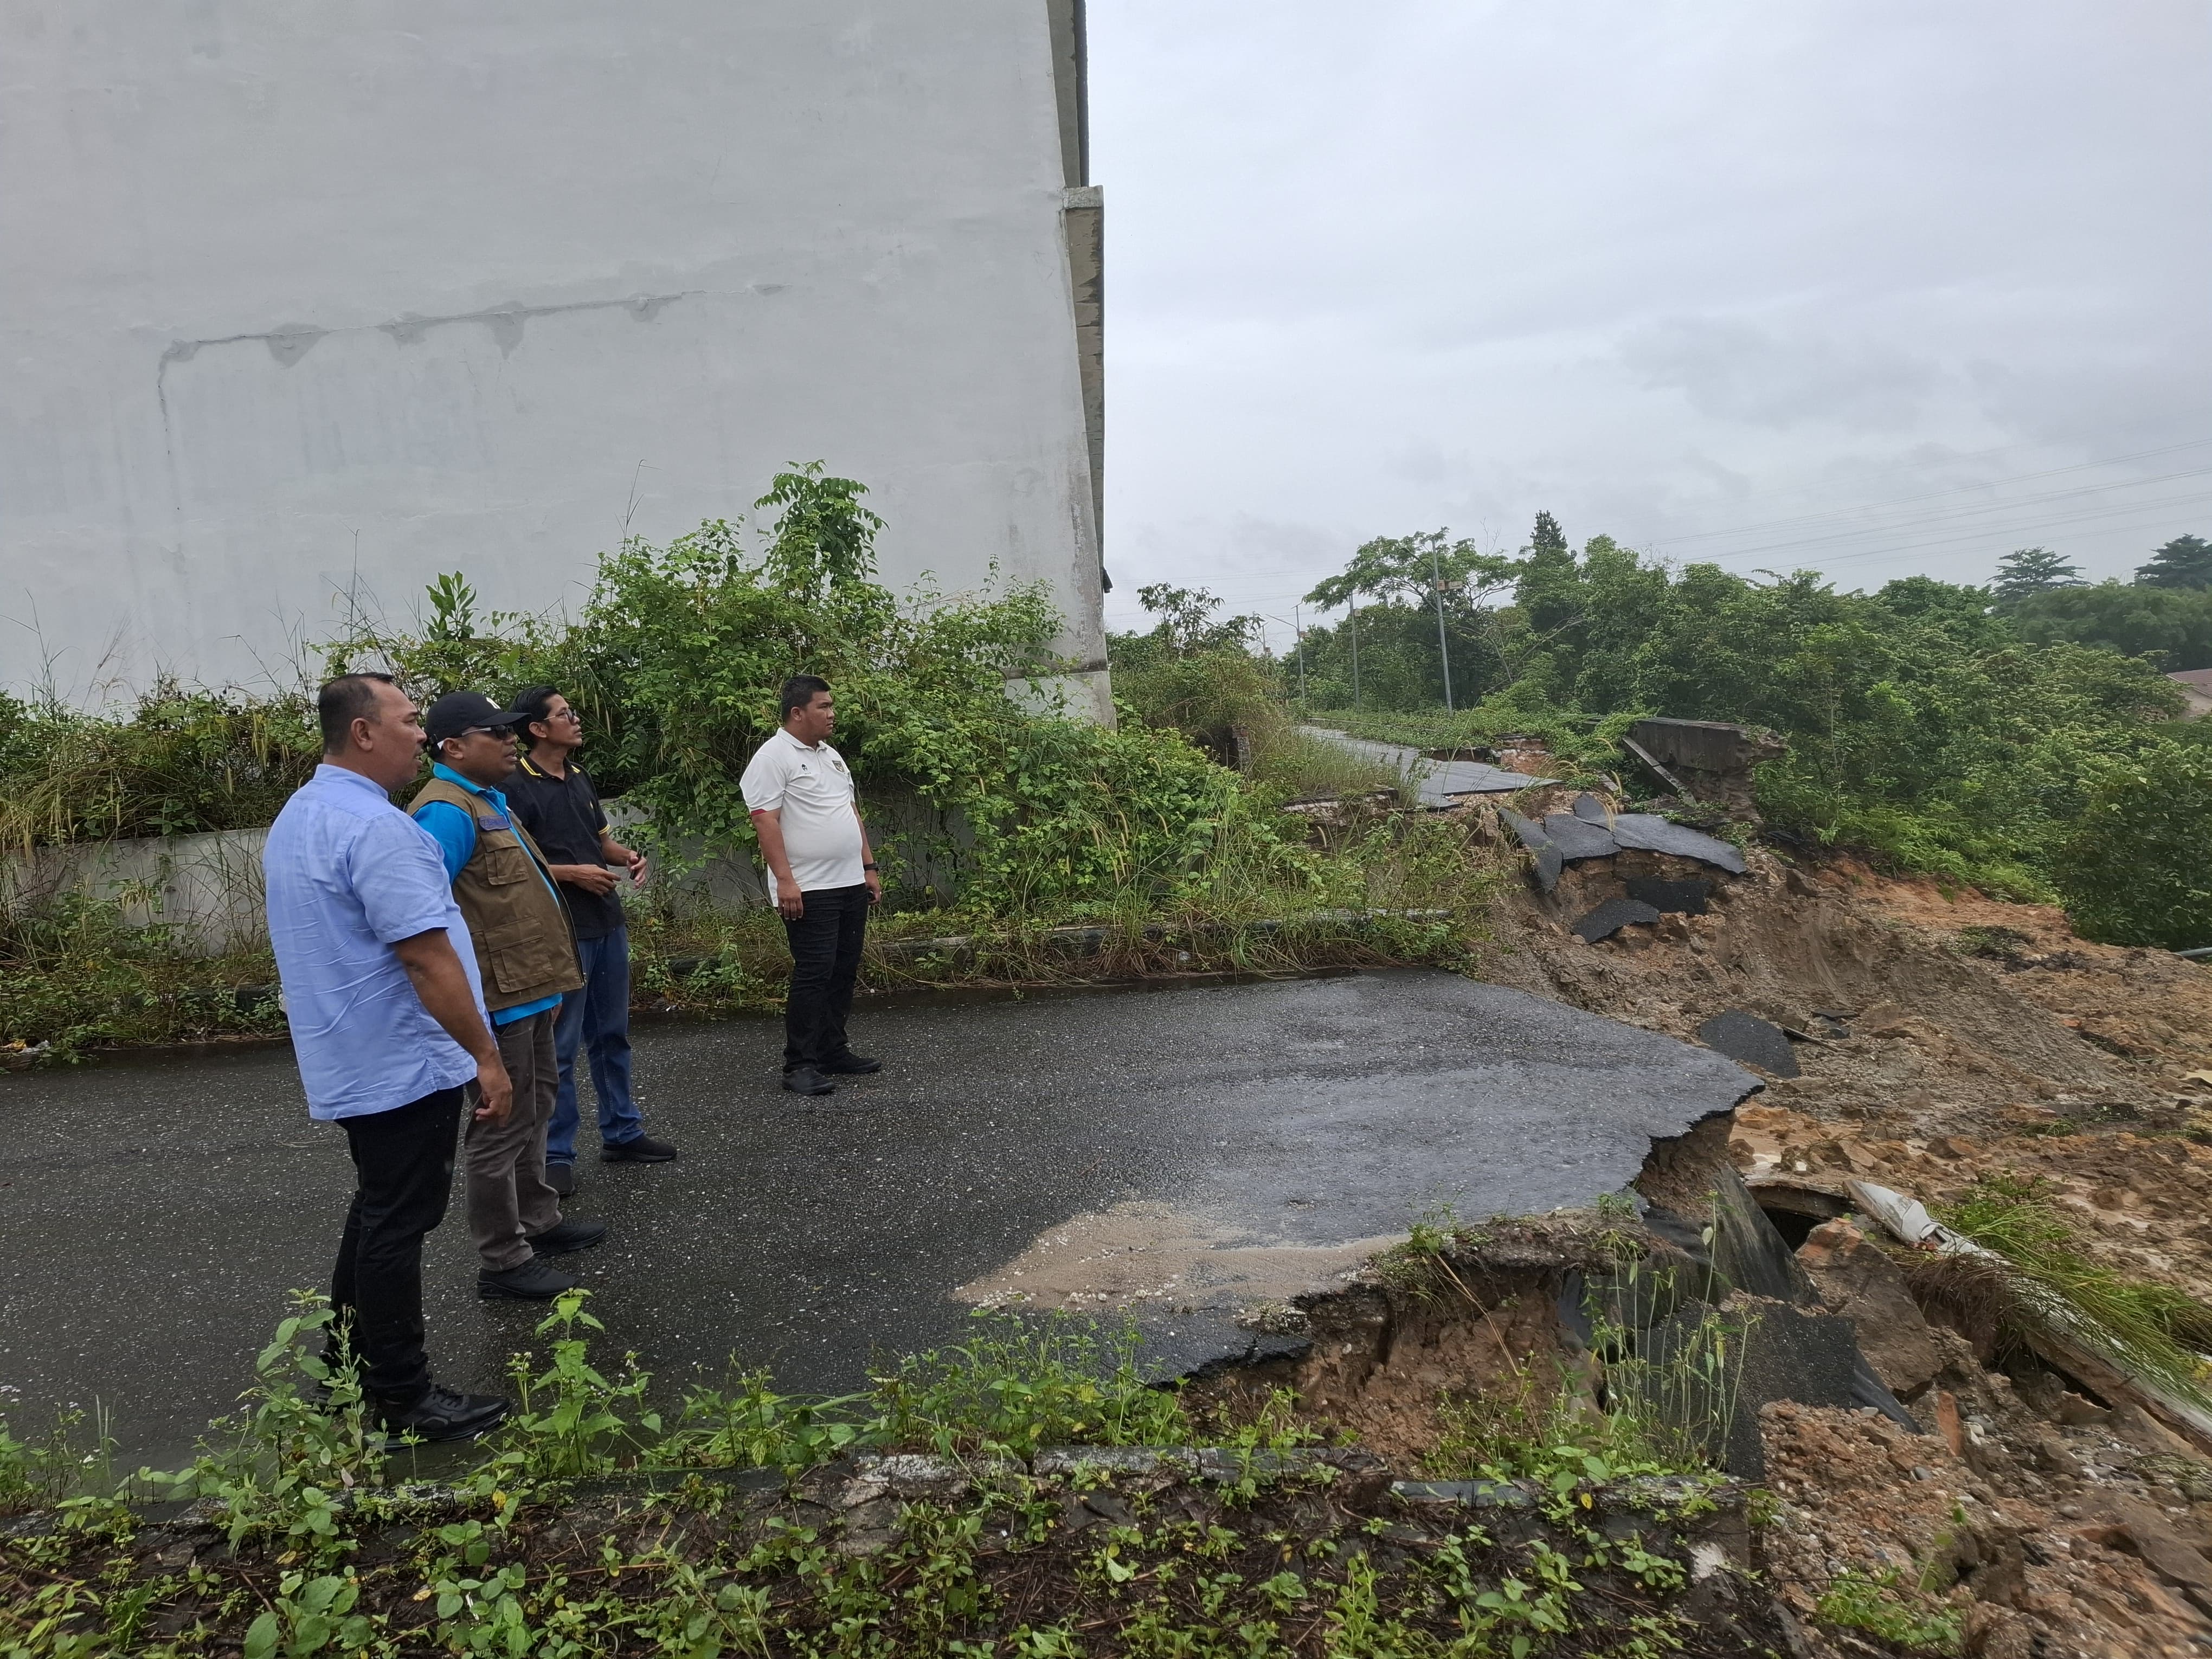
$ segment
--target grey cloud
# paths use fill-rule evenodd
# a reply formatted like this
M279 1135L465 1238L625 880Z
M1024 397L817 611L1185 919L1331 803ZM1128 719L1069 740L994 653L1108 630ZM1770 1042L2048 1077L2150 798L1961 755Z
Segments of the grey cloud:
M1911 3L1908 0L1675 0L1537 8L1497 0L1290 1L1195 7L1173 0L1091 0L1093 164L1114 216L1107 538L1117 584L1168 579L1283 611L1366 538L1440 526L1517 547L1540 507L1556 513L1577 541L1600 531L1745 568L1800 555L1718 532L2060 469L2212 436L2212 333L2201 289L2212 259L2212 125L2201 0ZM1881 518L1882 530L1809 548L1843 580L1875 584L1913 571L1980 580L2009 547L2043 541L2096 570L2129 568L2164 535L2212 532L2212 512L2179 504L2045 525L2039 509L1944 521L1944 501ZM2152 472L2212 462L2203 452L2067 475L2123 507L2164 493Z
M1879 342L1806 334L1790 336L1740 320L1685 316L1655 324L1628 337L1620 349L1620 362L1649 389L1680 391L1695 410L1717 419L1781 428L1820 422L1860 431L1887 430L1911 423L1942 378L1937 366Z

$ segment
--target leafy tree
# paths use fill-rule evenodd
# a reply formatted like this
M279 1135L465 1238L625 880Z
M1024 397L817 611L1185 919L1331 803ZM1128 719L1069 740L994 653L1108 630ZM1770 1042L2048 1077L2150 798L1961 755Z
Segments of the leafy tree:
M1305 597L1305 602L1328 609L1354 602L1358 597L1402 600L1415 605L1431 601L1438 579L1446 584L1446 597L1450 603L1471 605L1510 581L1515 564L1504 556L1480 553L1471 540L1449 541L1448 529L1396 538L1377 538L1360 546L1344 571L1319 583Z
M2117 580L2036 594L2019 602L2009 616L2022 639L2039 645L2064 641L2101 647L2125 656L2154 658L2164 671L2173 672L2212 666L2212 592L2122 583Z
M1530 629L1541 639L1570 624L1581 612L1575 556L1558 521L1547 512L1539 512L1519 569L1515 597Z
M1304 601L1324 608L1359 604L1358 618L1334 629L1316 626L1305 636L1309 681L1317 707L1349 703L1351 645L1356 626L1363 702L1386 708L1413 707L1443 699L1443 658L1438 636L1439 610L1455 685L1462 696L1478 696L1504 678L1499 614L1483 602L1509 586L1519 566L1510 557L1481 552L1471 539L1451 540L1448 529L1371 540L1357 550L1343 571L1315 586Z
M2166 743L2133 757L2097 761L2091 799L2057 857L2055 874L2071 921L2086 936L2112 943L2184 950L2212 945L2212 862L2204 851L2212 842L2212 746Z
M1251 614L1215 619L1223 602L1208 591L1154 583L1139 590L1139 603L1160 621L1147 633L1109 635L1109 655L1116 700L1146 726L1179 732L1229 760L1236 757L1233 732L1263 744L1288 726L1273 659L1252 648L1260 639L1261 618Z
M2081 585L2081 571L2054 551L2039 547L2019 549L2002 557L1992 589L2000 605L2011 604L2034 594Z
M2172 538L2156 550L2151 560L2136 569L2134 581L2144 586L2203 590L2212 588L2212 543L2191 533Z
M1160 619L1149 635L1132 636L1131 654L1184 657L1208 652L1246 650L1260 636L1263 619L1256 614L1237 615L1217 621L1213 618L1224 602L1204 588L1188 589L1167 584L1151 584L1139 590L1139 599L1145 611ZM1137 641L1150 650L1139 650Z

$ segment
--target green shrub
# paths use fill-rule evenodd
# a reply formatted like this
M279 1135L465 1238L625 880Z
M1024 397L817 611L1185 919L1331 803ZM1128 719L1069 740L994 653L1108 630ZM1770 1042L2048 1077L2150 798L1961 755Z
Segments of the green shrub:
M259 701L240 694L186 690L166 679L143 696L127 716L87 714L53 704L34 707L0 693L0 844L15 848L253 827L269 823L284 800L313 770L320 748L305 698Z
M1965 1634L1964 1611L1946 1606L1935 1597L1907 1583L1894 1568L1875 1575L1854 1569L1838 1575L1817 1604L1816 1617L1828 1625L1865 1632L1904 1651L1953 1656L1963 1652Z
M886 1443L932 1448L942 1453L981 1453L1025 1456L1054 1444L1173 1445L1190 1443L1192 1426L1178 1398L1150 1384L1137 1364L1140 1340L1132 1325L1111 1331L1058 1313L1030 1322L1006 1315L978 1314L978 1334L965 1343L907 1356L874 1381L873 1401L879 1416L873 1433Z
M66 894L0 915L0 1050L36 1050L40 1059L72 1061L91 1049L114 1045L280 1034L286 1029L281 1008L269 989L276 979L273 959L264 947L210 958L180 955L169 927L132 927L118 904Z
M2074 924L2085 936L2111 943L2185 950L2212 945L2212 745L2157 743L2133 757L2091 760L2088 804L2057 852L2053 875Z

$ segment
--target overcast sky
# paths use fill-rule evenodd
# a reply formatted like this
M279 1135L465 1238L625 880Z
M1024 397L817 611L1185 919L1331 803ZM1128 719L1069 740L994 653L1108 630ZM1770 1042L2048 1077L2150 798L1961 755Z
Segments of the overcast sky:
M1850 587L1917 573L1978 581L2011 547L2051 545L2096 577L2126 574L2164 538L2212 530L2212 18L2203 0L1089 0L1093 176L1107 199L1109 625L1138 624L1137 587L1170 579L1277 617L1368 537L1440 527L1510 551L1548 508L1577 546L1599 531L1676 560L1711 559L1733 569L1820 568Z

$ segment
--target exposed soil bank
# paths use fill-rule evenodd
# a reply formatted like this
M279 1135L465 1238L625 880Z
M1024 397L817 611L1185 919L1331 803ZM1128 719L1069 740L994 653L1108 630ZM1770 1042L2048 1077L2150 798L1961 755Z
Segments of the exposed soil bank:
M1755 848L1747 876L1715 882L1706 915L1669 915L1592 945L1571 935L1571 923L1638 876L1710 879L1711 871L1641 853L1571 865L1553 896L1512 884L1501 894L1488 975L1651 1030L1686 1037L1719 1012L1742 1008L1790 1030L1797 1077L1767 1074L1765 1092L1735 1113L1728 1156L1788 1230L1826 1309L1855 1316L1869 1357L1928 1432L1917 1435L1874 1413L1786 1403L1767 1407L1760 1421L1769 1482L1782 1504L1763 1557L1786 1603L1804 1619L1847 1571L1924 1578L1966 1609L1966 1650L1974 1655L2164 1655L2212 1651L2212 1472L2202 1453L2135 1406L2000 1340L1972 1310L1928 1297L1928 1276L1905 1273L1887 1242L1816 1223L1848 1207L1847 1180L1874 1180L1941 1207L1988 1178L2037 1179L2090 1260L2123 1274L2211 1299L2212 970L2160 951L2101 946L2074 938L2060 913L1882 877L1848 861L1797 870Z

